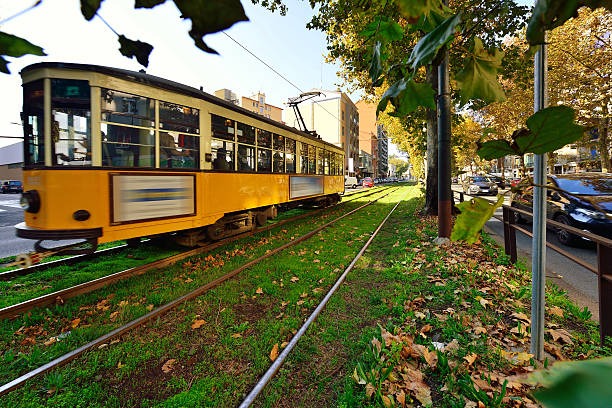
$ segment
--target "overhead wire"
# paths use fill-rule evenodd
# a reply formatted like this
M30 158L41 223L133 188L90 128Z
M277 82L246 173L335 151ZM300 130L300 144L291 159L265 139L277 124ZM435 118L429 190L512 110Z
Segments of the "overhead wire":
M304 93L304 91L280 73L270 65L263 60L245 46L225 32L224 30L223 32L226 36L234 42L267 67L296 89L301 93ZM328 111L325 107L316 101L312 101L321 107L324 111L337 120L340 121L340 119L332 113Z

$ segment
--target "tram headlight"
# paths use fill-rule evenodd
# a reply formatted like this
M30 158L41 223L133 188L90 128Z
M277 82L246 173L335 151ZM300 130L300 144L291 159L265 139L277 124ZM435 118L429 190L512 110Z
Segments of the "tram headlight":
M30 190L25 192L21 194L20 205L23 210L32 213L37 213L40 208L40 198L38 192L35 190Z

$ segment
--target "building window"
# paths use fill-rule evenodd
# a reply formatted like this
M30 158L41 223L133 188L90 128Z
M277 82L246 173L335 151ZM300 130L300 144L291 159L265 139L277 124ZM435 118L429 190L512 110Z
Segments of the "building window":
M341 120L344 121L345 119L345 112L343 111L341 111Z

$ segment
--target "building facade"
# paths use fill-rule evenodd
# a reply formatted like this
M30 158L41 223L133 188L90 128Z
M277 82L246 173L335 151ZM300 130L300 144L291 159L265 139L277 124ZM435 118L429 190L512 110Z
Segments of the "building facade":
M18 180L23 181L22 171L23 163L23 142L19 142L0 148L0 180Z
M372 177L377 178L383 178L387 177L388 165L388 137L384 127L377 123L376 112L376 105L361 100L356 103L361 120L359 131L359 145L360 149L368 153L372 156L373 172Z
M360 150L359 160L358 173L361 178L366 177L374 177L374 172L373 159L372 155L367 152L363 150Z
M239 105L239 99L238 99L236 94L230 90L226 88L215 91L214 95L219 98L227 101L232 103L236 105Z
M266 103L265 94L259 91L258 93L249 97L241 97L241 106L246 109L256 113L270 119L274 120L278 122L282 122L282 116L283 109L270 104Z
M348 95L339 90L335 91L313 89L312 91L322 92L320 96L308 100L298 106L308 131L315 131L324 140L344 149L345 153L345 174L350 176L359 175L359 139L360 117L357 108ZM285 121L287 125L300 129L303 126L293 111L288 108L285 112Z

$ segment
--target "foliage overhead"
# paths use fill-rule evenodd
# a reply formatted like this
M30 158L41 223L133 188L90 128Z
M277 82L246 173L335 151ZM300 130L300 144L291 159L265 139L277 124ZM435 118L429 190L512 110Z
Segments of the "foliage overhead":
M553 29L562 25L569 19L578 15L578 9L584 6L594 9L604 7L612 12L612 0L573 0L569 1L547 0L538 0L533 11L526 33L529 43L533 45L545 43L545 31Z
M237 22L249 20L245 13L241 0L172 0L181 13L181 18L191 20L192 26L189 33L198 48L209 53L218 53L204 42L203 37L209 34L225 30ZM41 47L32 44L26 40L0 31L0 72L11 74L7 67L8 62L4 57L20 57L27 54L46 56ZM116 32L119 41L121 54L129 58L135 57L142 66L148 66L149 56L154 47L150 44L137 40L131 40ZM84 18L88 21L92 20L97 14L104 0L80 0L81 12ZM282 0L250 0L254 4L259 4L273 12L279 9L280 15L286 15L287 8ZM134 8L153 8L168 1L166 0L135 0ZM35 4L24 11L32 9L41 4L43 0L39 0Z
M473 244L478 240L479 232L483 228L485 223L492 217L496 209L500 207L503 203L504 199L504 195L498 195L496 203L491 203L487 200L479 197L476 197L468 201L465 201L456 205L461 212L460 217L457 217L452 233L451 239L455 241L464 241L469 244Z
M439 50L443 46L453 39L458 26L461 21L461 12L446 19L432 31L421 38L414 48L409 58L408 63L411 64L413 69L426 65L432 62Z
M484 142L479 146L478 155L486 160L490 160L513 154L521 156L527 153L543 154L547 152L556 150L568 144L576 141L582 137L586 129L574 122L574 110L566 106L553 106L542 110L532 115L527 121L527 129L521 129L513 133L511 142L501 139Z
M0 72L8 74L10 73L7 66L9 62L2 56L16 57L20 57L27 54L37 55L42 56L46 55L41 47L37 46L22 38L6 33L0 32Z
M383 95L377 107L377 114L386 109L388 102L391 102L396 111L390 113L391 116L405 116L411 112L416 111L420 105L436 109L434 98L435 93L429 84L423 83L418 83L413 80L408 81L404 78L402 78L388 89Z
M469 100L476 99L480 99L487 103L504 101L505 97L504 92L497 79L498 71L500 69L504 53L495 49L492 55L484 48L481 40L477 36L474 41L474 46L471 52L466 59L465 65L461 71L457 73L455 78L458 86L461 90L461 103L466 104Z

